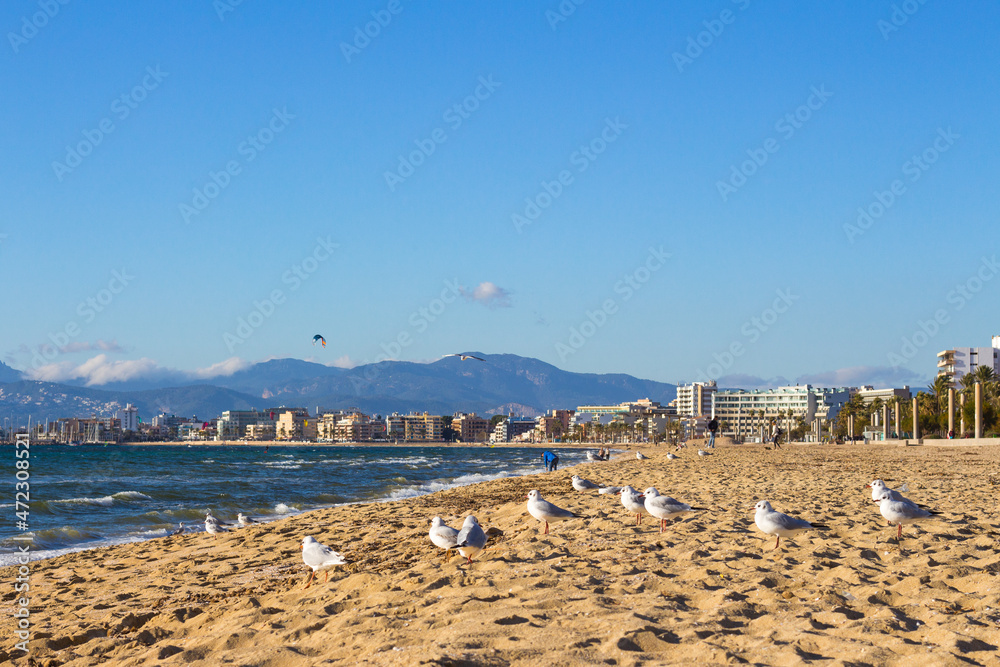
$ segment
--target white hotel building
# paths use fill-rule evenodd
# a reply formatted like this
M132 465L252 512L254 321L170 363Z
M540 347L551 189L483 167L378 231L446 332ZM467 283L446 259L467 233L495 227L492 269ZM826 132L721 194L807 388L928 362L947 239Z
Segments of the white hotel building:
M731 390L719 391L714 394L714 415L724 426L722 430L723 435L741 437L753 437L760 433L763 426L776 419L784 430L791 410L791 422L797 422L800 418L809 426L817 416L825 421L835 419L840 409L851 397L851 390L847 388L817 388L810 385L796 385L764 390Z
M951 379L952 385L957 387L962 377L967 374L975 373L980 366L992 367L995 373L1000 374L1000 336L992 336L992 347L959 347L937 353L938 360L937 364L939 376L947 376Z

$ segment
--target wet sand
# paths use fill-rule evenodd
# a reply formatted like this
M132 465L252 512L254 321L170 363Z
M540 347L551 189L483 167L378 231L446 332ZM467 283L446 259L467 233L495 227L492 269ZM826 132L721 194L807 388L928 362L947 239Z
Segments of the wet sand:
M76 553L31 564L31 653L14 650L13 568L0 569L0 581L7 582L0 625L0 662L47 665L301 665L324 664L430 665L656 665L756 664L761 665L987 665L1000 663L1000 513L997 506L999 447L791 446L773 452L757 446L720 447L709 457L686 448L674 462L665 458L667 447L641 448L651 459L638 462L630 452L608 462L591 462L554 472L482 483L407 500L320 510L216 536L200 533ZM572 491L569 478L574 473L608 485L656 486L660 492L712 511L688 515L659 532L656 520L646 516L639 527L614 495ZM468 513L501 532L471 565L456 554L447 562L426 537L431 517L438 515L457 528ZM901 545L863 486L875 478L910 486L907 496L944 514L923 524L904 526ZM780 548L754 527L752 505L765 498L778 510L831 527L782 539ZM299 546L307 534L337 550L350 561L308 589ZM525 511L525 494L532 489L586 517L553 524L549 536Z

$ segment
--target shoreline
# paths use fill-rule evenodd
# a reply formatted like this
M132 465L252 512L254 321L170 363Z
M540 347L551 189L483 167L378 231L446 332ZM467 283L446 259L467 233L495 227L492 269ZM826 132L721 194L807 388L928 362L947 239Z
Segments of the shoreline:
M622 454L608 462L587 462L556 471L482 482L407 499L315 510L214 537L203 532L79 552L31 563L31 659L76 665L222 664L282 665L327 660L337 664L590 664L612 660L617 664L742 662L788 665L806 660L861 660L870 664L955 664L989 657L1000 626L1000 556L996 544L1000 518L990 479L1000 460L997 448L806 446L770 451L756 445L721 447L705 458L683 449L678 460L665 460L666 447L638 447L650 458L641 462ZM711 510L682 517L661 534L648 516L639 527L614 496L573 492L568 481L573 473L608 484L655 485L664 493ZM910 485L909 497L943 512L938 520L904 526L902 545L875 509L865 485L875 477ZM487 527L502 531L470 565L456 555L447 563L426 537L431 516L439 515L456 528L470 511ZM777 510L831 526L781 540L780 548L753 526L752 503L767 497ZM309 534L344 555L349 563L307 590L299 543ZM525 511L524 494L530 489L586 518L551 524L549 536ZM0 634L14 638L13 601L7 601ZM0 658L26 665L8 642L0 648ZM0 579L14 581L16 568L0 568Z

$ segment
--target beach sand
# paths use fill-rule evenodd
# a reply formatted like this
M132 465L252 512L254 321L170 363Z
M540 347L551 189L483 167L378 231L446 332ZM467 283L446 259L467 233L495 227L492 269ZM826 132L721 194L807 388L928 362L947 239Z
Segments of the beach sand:
M792 446L772 452L755 445L718 448L712 456L699 457L689 448L669 462L666 447L642 448L651 459L637 462L632 453L543 474L482 483L407 500L316 511L214 537L201 533L77 553L31 564L31 653L26 657L14 649L13 567L0 570L6 591L0 624L0 662L46 665L301 665L324 664L432 665L695 665L718 664L797 665L1000 665L1000 516L997 505L999 447ZM572 491L571 474L608 484L648 487L712 511L689 515L659 533L656 520L645 516L640 527L615 496ZM439 515L455 528L472 512L484 527L503 531L471 565L456 554L447 564L426 536L432 516ZM875 478L909 486L908 497L944 513L940 518L904 527L901 549L864 485ZM754 527L752 506L765 498L778 510L831 527L782 539L780 548ZM308 573L298 546L307 534L342 553L350 562L303 590ZM535 487L549 500L587 517L553 524L549 536L525 511L525 494Z

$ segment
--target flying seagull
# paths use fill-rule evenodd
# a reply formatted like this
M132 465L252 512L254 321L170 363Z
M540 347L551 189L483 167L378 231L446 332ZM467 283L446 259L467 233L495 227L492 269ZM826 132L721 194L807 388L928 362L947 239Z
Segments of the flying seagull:
M484 359L473 355L454 353L456 354L448 354L443 357L456 357L454 356L460 357L460 360L463 361L470 359L474 359L480 361L485 361Z

